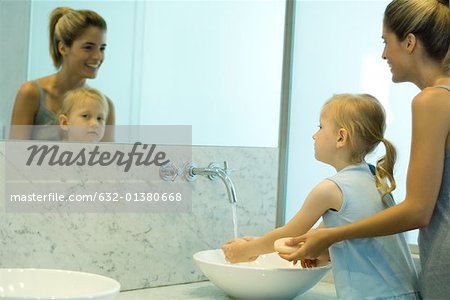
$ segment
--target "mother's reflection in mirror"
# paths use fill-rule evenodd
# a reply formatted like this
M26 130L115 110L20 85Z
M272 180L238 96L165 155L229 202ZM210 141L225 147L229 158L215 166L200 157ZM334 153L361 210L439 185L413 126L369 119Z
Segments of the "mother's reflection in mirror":
M76 10L65 7L60 7L53 10L50 16L50 39L50 53L54 66L59 70L54 74L24 83L19 89L12 112L10 138L15 139L29 139L56 140L60 139L57 113L61 108L64 95L71 90L86 86L86 78L94 79L104 59L104 53L106 46L106 34L107 26L105 20L96 12L89 10ZM109 110L106 125L114 125L115 118L113 102L106 97ZM107 128L102 141L112 141L114 133L111 126L107 126ZM14 126L16 125L42 125L40 126Z

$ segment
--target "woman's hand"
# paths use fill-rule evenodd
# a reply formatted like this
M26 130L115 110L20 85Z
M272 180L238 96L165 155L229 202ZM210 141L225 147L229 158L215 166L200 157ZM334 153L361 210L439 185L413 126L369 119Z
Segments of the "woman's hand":
M300 260L303 261L308 259L313 260L319 257L322 253L326 252L329 247L333 244L333 237L331 228L319 228L317 229L313 229L309 231L303 235L291 239L285 242L287 246L296 246L301 244L298 250L292 253L288 254L280 254L280 258L281 257L289 261L293 261L295 263Z
M255 256L250 253L252 248L249 242L256 238L253 237L245 237L233 239L229 241L225 244L222 247L226 260L232 263L247 262L255 260L258 256Z

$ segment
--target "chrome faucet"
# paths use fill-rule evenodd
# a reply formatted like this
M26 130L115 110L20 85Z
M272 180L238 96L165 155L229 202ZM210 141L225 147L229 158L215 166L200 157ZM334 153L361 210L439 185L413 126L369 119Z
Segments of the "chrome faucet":
M177 168L175 164L171 163L161 166L159 172L161 180L162 179L165 181L175 181L176 177L182 175L187 181L191 182L195 180L199 174L200 175L207 176L211 180L216 180L218 176L225 185L227 192L228 198L230 203L237 203L236 191L233 183L231 179L228 175L228 165L225 160L223 169L218 163L210 163L208 167L204 168L198 168L196 164L191 162L186 163L182 168Z
M227 172L228 170L228 165L226 161L224 163L224 168L220 167L217 163L211 163L208 167L204 168L199 168L194 164L190 163L186 165L184 177L185 175L186 180L190 181L194 181L197 175L201 175L206 176L211 180L216 180L218 176L225 185L227 191L228 197L230 203L237 203L236 191L233 183Z

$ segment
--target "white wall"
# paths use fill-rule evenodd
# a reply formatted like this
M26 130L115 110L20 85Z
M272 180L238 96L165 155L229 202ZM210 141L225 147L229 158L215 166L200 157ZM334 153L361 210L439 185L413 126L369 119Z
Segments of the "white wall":
M375 96L384 104L387 111L387 130L386 135L397 147L399 159L394 173L397 183L397 189L394 194L397 201L402 201L405 194L405 183L410 141L410 101L419 90L411 84L392 84L391 75L386 62L381 59L383 45L381 37L382 31L382 18L385 7L389 1L379 1L297 1L296 6L292 95L287 193L286 220L290 220L300 207L308 192L323 179L335 173L334 169L314 159L314 155L312 135L316 132L319 121L320 110L324 102L334 94L347 92L354 93L369 93ZM384 148L368 158L373 164L376 158L384 154ZM416 243L416 232L409 233L409 242Z
M231 145L278 146L278 132L284 28L285 1L147 1L145 24L143 70L142 74L143 82L141 100L141 123L162 124L193 124L193 144Z
M2 41L0 48L0 89L1 93L0 100L0 139L4 138L6 134L5 129L5 125L9 124L13 105L16 94L22 82L26 81L27 70L28 36L30 8L30 1L24 1L2 0L0 3L0 37Z

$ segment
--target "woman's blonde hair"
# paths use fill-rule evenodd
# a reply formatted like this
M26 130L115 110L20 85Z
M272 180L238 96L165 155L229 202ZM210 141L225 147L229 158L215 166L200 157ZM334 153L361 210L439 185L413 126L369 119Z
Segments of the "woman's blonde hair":
M385 126L385 112L383 107L375 97L367 94L339 94L334 96L324 104L322 111L331 112L331 116L338 128L344 128L348 133L348 138L350 147L352 154L351 159L352 163L358 163L364 160L364 157L375 149L380 142L384 143L386 150L385 156L377 160L375 171L376 186L382 193L382 199L386 204L385 196L391 193L396 187L393 171L396 160L396 150L392 143L384 138Z
M76 102L82 104L88 99L97 100L101 104L104 109L105 113L105 123L109 112L109 107L108 102L105 96L99 91L93 88L87 87L78 88L73 90L68 91L64 96L62 105L60 111L58 112L58 116L62 114L68 116Z
M72 46L73 42L83 34L87 28L91 27L91 26L100 28L102 30L107 31L107 26L106 21L97 13L91 10L76 10L66 7L58 7L53 10L50 15L49 34L49 47L50 53L54 66L58 69L62 64L62 57L58 47L60 41L69 47Z
M393 0L386 8L384 15L384 25L388 27L396 35L399 40L403 41L409 33L414 34L422 43L429 57L441 63L445 72L450 73L450 13L449 0Z

